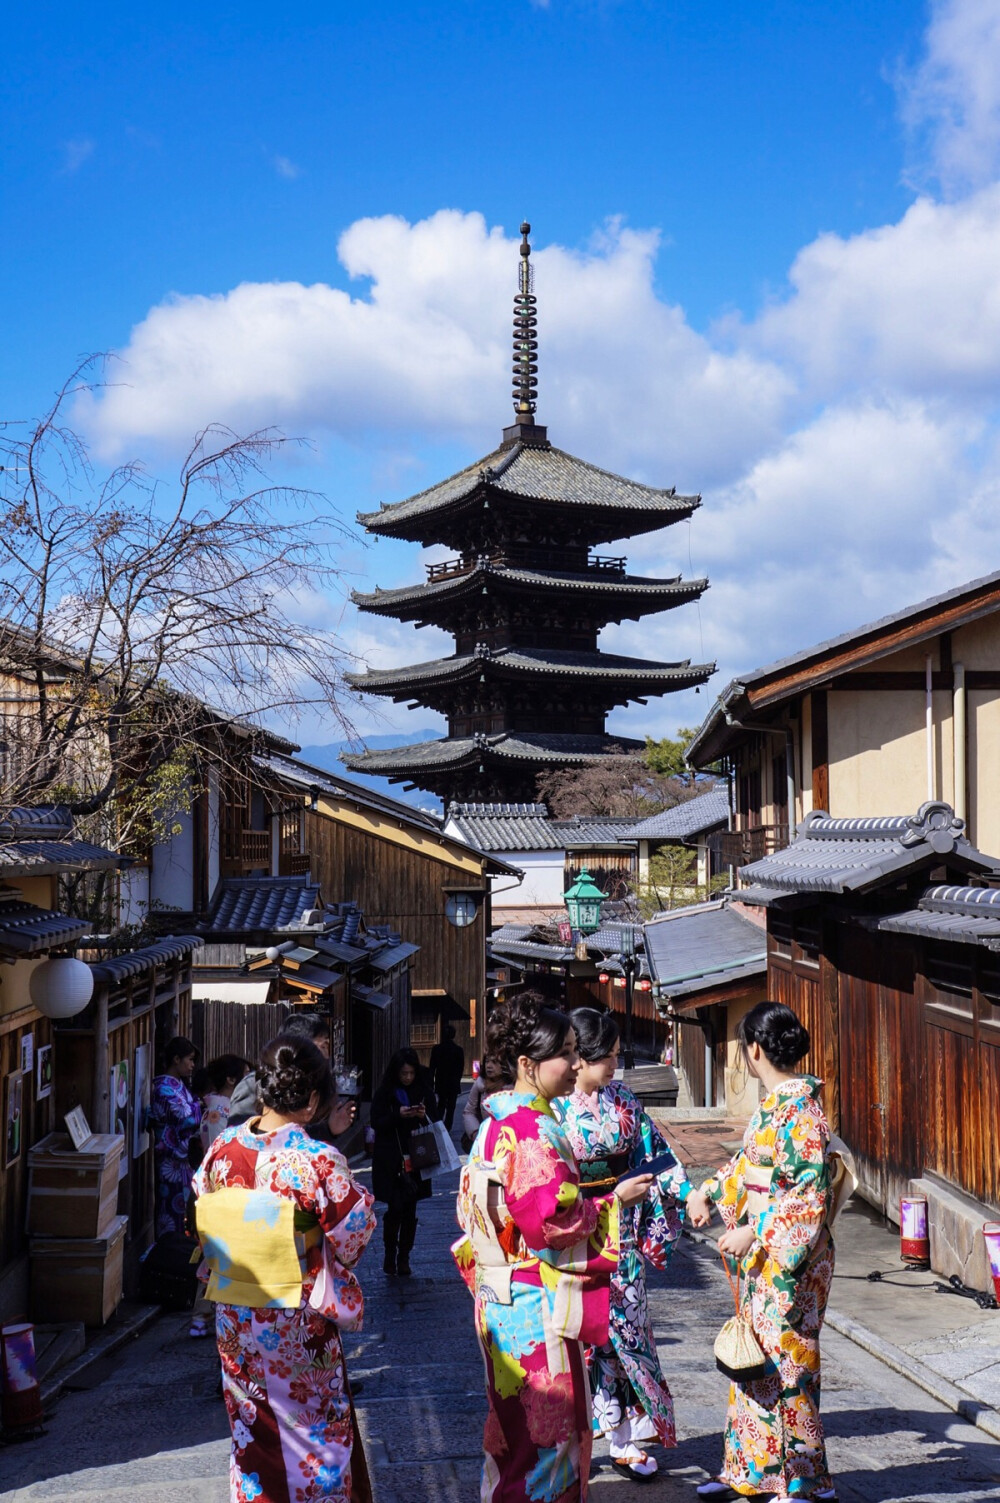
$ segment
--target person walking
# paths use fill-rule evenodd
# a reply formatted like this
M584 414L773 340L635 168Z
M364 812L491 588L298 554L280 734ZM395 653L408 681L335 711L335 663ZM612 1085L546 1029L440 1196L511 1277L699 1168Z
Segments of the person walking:
M208 1061L203 1071L205 1088L201 1097L201 1120L199 1129L203 1150L207 1151L212 1142L228 1126L233 1094L248 1069L247 1061L233 1054L227 1054Z
M380 1085L373 1094L369 1120L374 1132L372 1155L372 1185L375 1198L387 1206L383 1221L384 1271L391 1276L409 1277L412 1272L409 1259L415 1240L417 1225L417 1202L432 1195L432 1185L409 1162L409 1147L412 1132L435 1120L437 1108L436 1098L414 1050L402 1047L391 1057Z
M580 1065L575 1033L568 1017L529 992L499 1004L487 1024L487 1057L494 1057L513 1088L495 1092L462 1174L457 1216L465 1235L453 1249L460 1271L476 1297L476 1332L484 1354L488 1398L481 1503L524 1503L528 1499L585 1503L592 1442L592 1418L583 1343L602 1346L608 1341L609 1284L618 1262L620 1209L642 1201L652 1181L650 1174L632 1176L597 1197L583 1196L573 1151L551 1108L554 1099L572 1093Z
M765 1095L746 1130L740 1152L688 1198L687 1209L694 1226L707 1226L717 1205L727 1228L719 1241L720 1251L735 1261L742 1288L740 1306L769 1362L765 1375L731 1385L721 1474L696 1489L702 1499L725 1499L738 1495L765 1495L786 1503L794 1499L830 1500L836 1497L829 1474L820 1415L820 1333L834 1270L834 1248L830 1228L836 1200L831 1190L830 1131L819 1100L822 1082L794 1069L809 1050L809 1035L789 1007L763 1001L746 1014L735 1030L748 1071L761 1082Z
M551 1108L564 1129L579 1166L583 1195L606 1194L623 1174L641 1169L644 1161L668 1159L643 1201L621 1214L619 1263L611 1278L609 1341L588 1350L588 1371L593 1395L595 1432L607 1434L613 1465L638 1481L654 1475L658 1462L643 1449L643 1442L658 1441L668 1449L677 1445L672 1396L660 1366L647 1302L645 1265L664 1270L682 1229L683 1205L691 1189L682 1166L634 1094L614 1078L619 1056L619 1029L611 1013L581 1007L569 1013L582 1062L572 1095L554 1100Z
M202 1109L189 1088L199 1054L194 1044L186 1038L179 1036L169 1040L164 1052L164 1073L152 1081L146 1122L153 1139L156 1202L155 1211L155 1234L157 1238L170 1233L184 1233L193 1174L190 1158L192 1139L197 1143Z
M259 1118L226 1130L213 1141L195 1179L196 1222L210 1276L207 1297L216 1303L216 1328L231 1435L230 1503L299 1503L322 1498L327 1503L359 1503L372 1497L346 1373L341 1331L361 1328L364 1295L353 1271L375 1227L372 1195L354 1180L340 1151L311 1137L306 1129L333 1097L329 1063L312 1042L300 1035L279 1035L262 1052L258 1073L263 1109Z
M438 1105L438 1120L443 1120L448 1131L452 1129L458 1098L461 1092L465 1063L464 1049L456 1042L456 1031L452 1023L445 1023L442 1028L442 1038L432 1048L430 1056L430 1069Z
M468 1152L487 1114L486 1101L489 1096L504 1085L499 1065L496 1060L486 1057L483 1062L481 1070L471 1087L463 1107L462 1122L463 1127L462 1146L464 1152Z
M281 1028L282 1033L298 1034L313 1042L326 1059L330 1060L330 1020L322 1015L298 1008L291 1011L286 1017ZM309 1125L310 1135L330 1143L353 1124L357 1111L356 1103L352 1098L338 1099L335 1092L332 1104L320 1119ZM229 1123L237 1125L260 1113L262 1107L256 1071L248 1071L235 1088L231 1099Z

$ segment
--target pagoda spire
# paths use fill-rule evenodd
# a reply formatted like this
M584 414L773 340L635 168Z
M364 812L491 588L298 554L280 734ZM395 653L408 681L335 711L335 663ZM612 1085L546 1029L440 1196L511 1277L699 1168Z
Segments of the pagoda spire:
M534 291L534 270L530 260L531 248L528 238L531 230L531 224L525 221L520 224L521 235L518 289L514 299L513 334L513 398L515 423L504 429L502 448L510 448L517 442L547 447L547 429L535 422L538 382L537 300Z

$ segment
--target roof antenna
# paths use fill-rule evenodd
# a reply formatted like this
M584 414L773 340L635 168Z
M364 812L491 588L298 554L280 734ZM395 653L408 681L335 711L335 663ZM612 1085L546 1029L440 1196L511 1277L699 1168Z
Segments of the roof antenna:
M547 429L535 423L537 392L538 353L536 299L534 292L534 269L530 261L531 249L528 239L531 229L530 223L523 221L520 227L521 236L518 290L514 300L513 337L513 395L515 423L504 430L504 449L518 442L547 447Z

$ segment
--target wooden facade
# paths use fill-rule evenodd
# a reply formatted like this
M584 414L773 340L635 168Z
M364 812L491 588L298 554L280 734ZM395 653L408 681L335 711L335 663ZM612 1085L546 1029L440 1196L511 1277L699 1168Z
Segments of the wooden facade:
M853 1150L865 1198L894 1220L911 1180L929 1172L1000 1212L1000 956L971 943L943 943L880 930L872 913L843 914L825 903L791 914L768 913L769 997L787 1003L809 1029L813 1045L804 1067L825 1080L824 1103L831 1124Z
M139 1256L153 1241L155 1208L154 1164L151 1140L136 1121L137 1101L136 1080L143 1059L148 1083L163 1070L165 1044L176 1035L191 1037L191 952L199 942L195 939L162 943L95 965L95 994L84 1014L54 1028L56 1114L60 1121L74 1106L82 1106L93 1132L123 1132L125 1137L117 1213L128 1216L125 1261L126 1293L134 1284ZM116 1084L126 1083L118 1101L111 1099Z
M482 1053L486 988L486 938L490 922L486 858L454 841L445 841L428 828L339 806L323 798L317 810L306 810L306 845L310 855L312 876L325 894L348 894L363 911L368 924L390 924L419 948L410 978L414 991L423 995L439 994L452 1001L447 1014L456 1027L456 1040L465 1050L467 1071ZM445 915L449 892L457 888L479 895L479 909L471 925L456 928ZM423 1016L417 1026L428 1026Z

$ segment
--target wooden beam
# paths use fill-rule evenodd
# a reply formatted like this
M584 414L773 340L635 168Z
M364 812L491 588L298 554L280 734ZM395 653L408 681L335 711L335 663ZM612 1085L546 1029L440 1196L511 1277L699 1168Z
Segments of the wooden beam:
M827 691L817 690L811 693L812 781L812 809L829 811L829 787L828 710Z
M1000 609L1000 585L993 585L977 597L974 604L968 599L950 603L924 615L920 614L883 632L861 632L852 642L778 678L756 686L747 686L747 697L752 708L757 709L845 673L854 667L886 657L903 648L913 646L992 614Z

